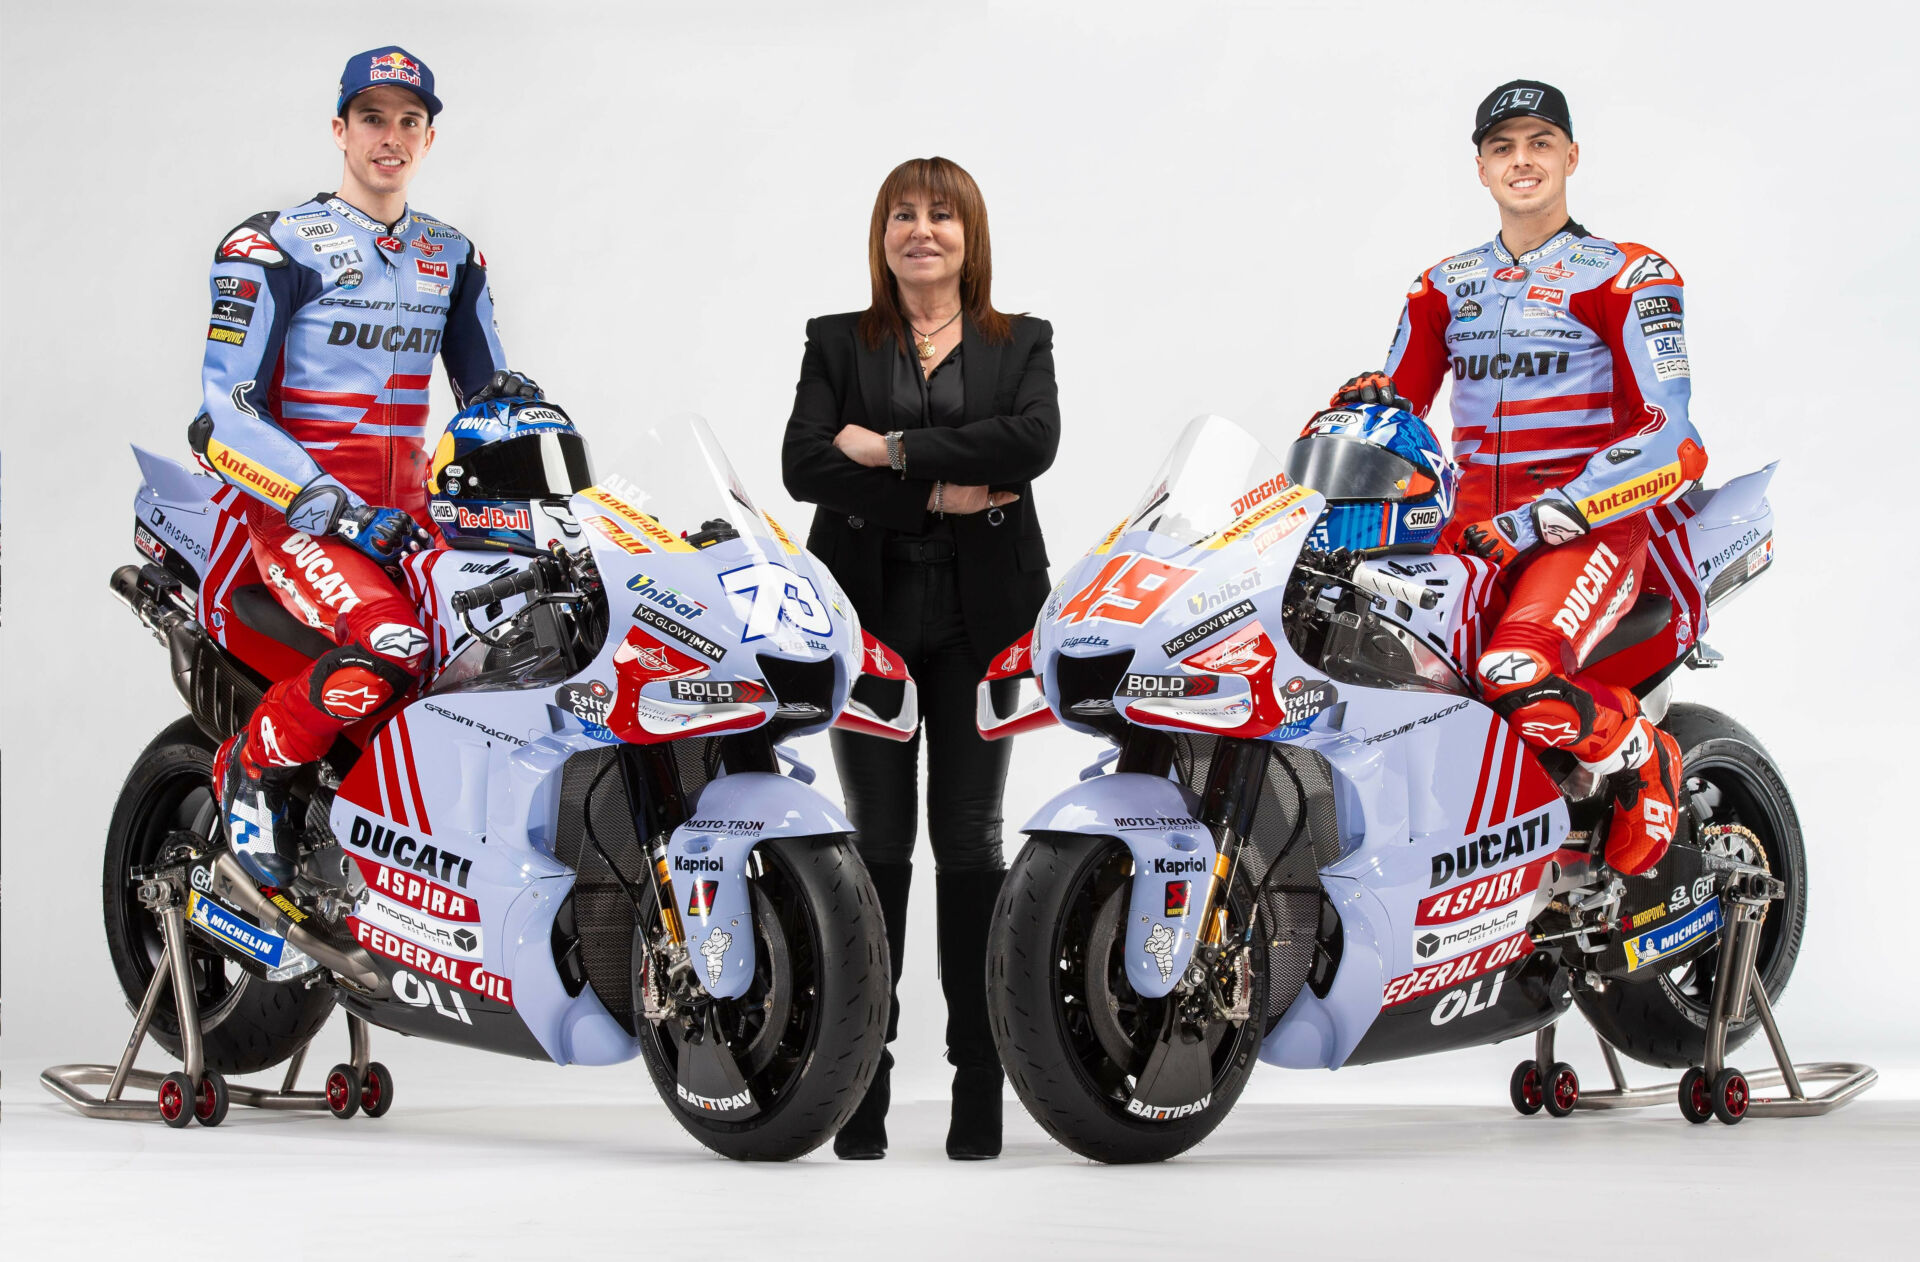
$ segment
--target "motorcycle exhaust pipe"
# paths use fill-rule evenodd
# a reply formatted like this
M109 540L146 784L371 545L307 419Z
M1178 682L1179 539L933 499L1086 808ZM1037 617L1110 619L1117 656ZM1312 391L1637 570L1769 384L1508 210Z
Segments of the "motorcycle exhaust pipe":
M340 948L293 921L269 900L248 877L233 854L224 851L214 859L215 897L255 917L259 922L328 969L345 984L371 998L386 998L391 996L391 986L374 964L371 956L361 947Z
M128 565L116 569L108 584L113 595L127 605L168 650L173 682L199 726L213 739L222 740L238 731L262 698L262 689L235 667L206 632L190 615L163 595L179 590L179 580L158 567Z

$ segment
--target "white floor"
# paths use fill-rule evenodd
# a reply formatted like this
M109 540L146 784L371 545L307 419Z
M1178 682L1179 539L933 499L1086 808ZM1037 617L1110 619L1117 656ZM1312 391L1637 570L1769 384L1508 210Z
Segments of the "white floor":
M1176 1163L1146 1168L1094 1167L1052 1144L1010 1099L1006 1155L995 1163L952 1164L941 1153L944 1107L916 1099L895 1109L892 1154L883 1163L839 1163L827 1152L782 1168L728 1164L694 1145L652 1099L639 1069L579 1071L468 1057L453 1075L421 1045L390 1040L380 1052L396 1069L396 1109L380 1121L236 1109L219 1131L85 1120L58 1103L14 1064L0 1093L0 1244L11 1258L94 1255L138 1238L138 1257L232 1256L465 1258L586 1256L937 1257L1283 1256L1330 1249L1341 1258L1674 1257L1691 1245L1745 1258L1909 1257L1920 1174L1920 1107L1911 1070L1890 1072L1882 1087L1829 1118L1688 1127L1672 1109L1521 1119L1504 1102L1504 1071L1521 1043L1420 1063L1323 1075L1258 1072L1256 1101L1237 1108L1212 1140ZM1595 1086L1601 1066L1573 1048ZM1300 1102L1272 1102L1283 1087Z

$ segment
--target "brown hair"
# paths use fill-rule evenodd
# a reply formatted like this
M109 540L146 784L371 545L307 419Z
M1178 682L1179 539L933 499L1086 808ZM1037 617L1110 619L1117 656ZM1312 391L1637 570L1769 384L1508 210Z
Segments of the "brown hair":
M961 308L989 344L1004 344L1012 339L1010 319L991 305L991 251L986 207L977 183L964 169L950 160L938 156L904 162L887 175L876 198L870 224L869 247L872 298L858 325L861 338L870 349L876 349L890 336L906 349L905 318L900 305L897 281L886 261L884 243L890 211L901 199L920 193L933 203L944 203L958 216L963 230L964 257L960 283Z

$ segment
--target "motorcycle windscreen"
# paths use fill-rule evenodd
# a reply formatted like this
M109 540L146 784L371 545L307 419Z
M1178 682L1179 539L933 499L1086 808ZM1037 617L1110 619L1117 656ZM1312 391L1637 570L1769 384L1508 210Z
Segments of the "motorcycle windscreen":
M571 502L609 594L616 696L606 724L621 739L645 743L754 727L777 712L787 732L826 725L844 704L859 639L858 621L831 575L760 509L708 424L697 416L683 415L622 431L600 444L620 467L638 470L638 479L608 472Z
M1118 534L1144 529L1186 545L1198 545L1209 540L1287 485L1281 461L1252 435L1231 420L1215 415L1201 415L1187 424Z

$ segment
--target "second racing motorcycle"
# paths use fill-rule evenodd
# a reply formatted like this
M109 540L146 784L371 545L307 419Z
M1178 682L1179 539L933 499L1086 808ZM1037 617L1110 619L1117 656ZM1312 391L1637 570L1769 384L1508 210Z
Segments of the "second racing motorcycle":
M1244 429L1215 416L1188 426L1135 508L1066 573L1027 637L1001 654L981 687L979 728L993 738L1056 722L1109 742L1107 753L1033 816L997 909L988 965L993 1027L1009 1077L1030 1113L1068 1149L1106 1163L1163 1160L1199 1143L1232 1108L1256 1062L1326 1070L1493 1042L1545 1028L1575 1003L1612 1047L1647 1064L1690 1067L1680 1102L1699 1121L1717 1092L1743 1107L1745 1082L1699 1082L1709 1024L1730 916L1759 919L1756 972L1771 997L1787 984L1805 924L1806 864L1800 828L1783 779L1760 743L1734 720L1701 706L1669 702L1676 671L1719 661L1699 639L1708 617L1772 563L1771 466L1711 490L1694 489L1651 512L1650 564L1661 577L1588 657L1587 673L1632 689L1684 752L1683 808L1669 853L1648 873L1622 878L1601 862L1612 797L1565 754L1539 754L1474 694L1469 671L1492 570L1481 560L1404 547L1359 556L1306 546L1336 486L1307 487ZM1527 1061L1510 1085L1521 1110L1570 1111L1578 1086L1570 1068ZM1028 698L1003 714L990 684L1023 679ZM1736 1047L1759 1023L1744 1009L1721 1027Z
M735 1159L792 1159L829 1137L857 1105L880 1057L889 979L878 904L843 817L782 742L833 724L904 740L917 728L912 682L900 660L866 635L831 574L757 507L704 422L684 417L641 434L645 487L611 478L589 485L582 453L538 452L569 483L517 513L533 546L505 552L439 549L406 558L401 575L425 614L435 666L421 693L388 719L357 725L291 789L306 823L297 877L280 889L255 885L220 843L208 765L217 742L241 727L263 690L332 646L276 602L249 546L240 493L144 450L133 532L144 562L117 570L111 586L170 650L173 675L191 711L148 745L127 778L110 822L103 888L108 946L130 1004L146 996L152 1034L199 1078L160 1096L162 1115L178 1125L183 1095L210 1125L226 1113L224 1075L254 1072L299 1056L337 1003L366 1025L561 1064L603 1065L641 1057L675 1119L705 1146ZM353 1024L356 1058L329 1073L325 1103L338 1115L384 1112L394 1099L391 1071L365 1058L364 1025ZM197 1038L152 997L169 936L156 911L183 907ZM889 716L849 698L864 669Z

